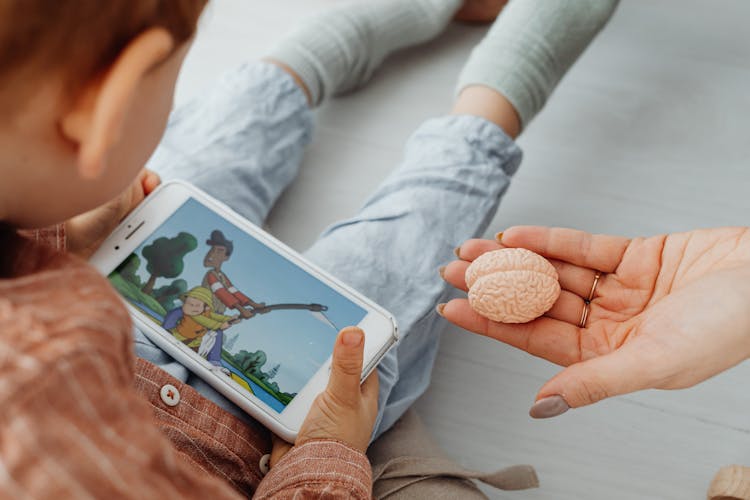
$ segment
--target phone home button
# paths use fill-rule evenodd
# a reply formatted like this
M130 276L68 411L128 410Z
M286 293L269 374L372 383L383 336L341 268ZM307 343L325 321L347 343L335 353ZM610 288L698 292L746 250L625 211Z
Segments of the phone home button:
M180 399L180 394L176 387L170 384L167 384L161 387L160 394L162 400L167 406L174 407L179 403Z

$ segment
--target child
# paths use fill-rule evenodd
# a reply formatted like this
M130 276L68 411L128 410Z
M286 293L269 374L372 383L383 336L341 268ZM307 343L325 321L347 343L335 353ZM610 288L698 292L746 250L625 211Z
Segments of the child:
M72 218L65 226L46 233L58 247L67 241L71 250L90 254L115 223L160 182L154 174L140 172L164 130L177 74L188 47L203 0L57 0L1 0L0 5L0 117L0 222L0 319L4 324L0 342L0 493L10 497L238 498L239 493L263 498L320 496L363 499L371 495L371 470L364 452L371 440L390 428L426 388L437 349L439 319L433 308L451 292L433 273L449 257L454 244L483 232L520 161L521 153L512 139L543 105L549 92L610 15L614 0L514 0L467 64L453 115L428 122L407 143L405 159L355 217L329 228L306 255L394 312L404 339L361 386L363 331L345 328L335 343L329 387L317 398L291 450L278 444L268 472L270 436L264 429L136 332L137 360L132 357L129 316L115 292L85 262L20 237L14 228L41 228ZM268 62L244 66L226 76L214 90L172 113L166 134L149 164L165 178L186 178L223 199L255 223L261 222L296 171L313 126L311 109L327 97L363 85L389 52L437 36L464 2L460 0L387 1L359 3L311 21L273 52ZM391 478L421 476L425 473L394 468ZM410 478L399 490L416 496Z
M213 295L209 289L199 286L192 289L179 297L183 305L168 312L161 326L171 332L175 338L182 342L196 352L208 350L201 346L208 331L225 330L238 320L239 316L230 316L217 313L213 311Z

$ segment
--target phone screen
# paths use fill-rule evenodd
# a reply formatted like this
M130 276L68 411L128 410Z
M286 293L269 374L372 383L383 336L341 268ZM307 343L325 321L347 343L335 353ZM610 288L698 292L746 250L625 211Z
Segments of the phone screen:
M338 331L346 326L359 324L367 314L366 310L191 197L182 205L109 275L110 282L128 302L179 342L188 355L197 357L218 373L231 379L280 414L330 356Z

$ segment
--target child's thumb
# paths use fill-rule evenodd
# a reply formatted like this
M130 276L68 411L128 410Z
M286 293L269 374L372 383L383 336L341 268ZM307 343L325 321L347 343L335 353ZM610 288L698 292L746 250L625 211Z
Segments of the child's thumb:
M347 327L340 332L334 347L331 372L327 390L339 400L345 403L355 405L360 397L360 384L362 371L364 347L364 333L361 329L354 327Z
M539 391L536 402L528 413L535 418L547 418L559 415L570 409L592 404L607 398L632 392L650 387L648 373L628 349L623 348L609 354L571 365L547 382Z

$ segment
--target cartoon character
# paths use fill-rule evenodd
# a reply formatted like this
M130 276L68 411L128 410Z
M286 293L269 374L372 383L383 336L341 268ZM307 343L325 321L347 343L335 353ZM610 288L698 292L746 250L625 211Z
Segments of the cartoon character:
M231 316L215 313L212 308L213 298L210 290L204 287L196 287L180 296L183 305L168 312L164 319L162 326L173 334L175 338L203 356L207 349L201 347L206 335L213 331L222 331L228 328L239 319L239 316Z
M202 286L211 291L212 295L212 306L215 313L222 314L228 308L237 310L243 319L251 318L257 313L255 309L260 309L263 313L268 312L265 308L266 304L253 301L234 286L228 277L221 269L223 264L231 257L233 250L233 242L227 239L221 231L215 229L206 243L210 248L203 261L203 265L210 269L203 278ZM223 329L217 329L215 340L207 356L209 361L218 366L221 366L221 351L223 343Z

